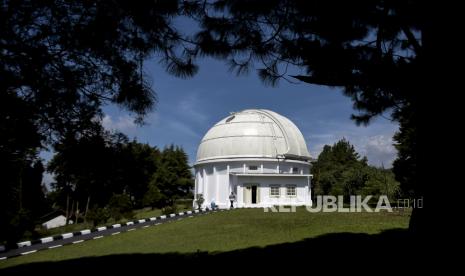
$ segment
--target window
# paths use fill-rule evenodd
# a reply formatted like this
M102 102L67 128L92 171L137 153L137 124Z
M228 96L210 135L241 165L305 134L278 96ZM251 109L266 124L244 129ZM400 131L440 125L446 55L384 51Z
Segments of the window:
M292 169L292 173L294 174L298 174L299 173L299 169L297 167L293 167Z
M228 123L232 121L235 117L234 115L232 116L231 116L228 118L227 118L225 122Z
M278 185L274 185L270 186L270 197L280 197L280 186Z
M249 170L258 170L258 166L249 166Z
M287 185L286 193L288 197L295 197L296 195L296 186L294 185Z

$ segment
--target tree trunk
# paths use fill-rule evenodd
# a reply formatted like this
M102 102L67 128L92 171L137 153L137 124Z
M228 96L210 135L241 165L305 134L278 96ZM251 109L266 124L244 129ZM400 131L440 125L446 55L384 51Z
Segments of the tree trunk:
M429 143L431 138L419 124L420 119L429 122L434 119L438 120L437 114L431 112L430 108L425 108L419 98L428 103L436 103L440 97L431 97L429 91L436 88L438 78L437 73L437 64L442 55L437 55L438 50L435 44L444 34L437 31L432 22L426 19L434 9L431 4L425 3L425 9L421 11L421 15L425 20L421 27L421 50L418 54L418 66L417 75L414 77L416 87L412 102L416 105L414 110L416 117L414 123L417 127L418 138L416 151L417 169L417 174L413 184L415 195L415 200L421 199L426 202L425 206L415 206L412 212L409 225L409 229L415 236L426 237L426 231L430 230L434 223L428 223L432 220L426 216L426 208L431 207L432 198L430 197L434 180L435 174L429 173L438 167L431 168L430 144ZM412 89L415 87L413 84Z
M66 225L70 224L69 223L69 194L67 194L66 205Z
M87 222L86 219L89 207L90 200L90 196L88 196L86 207L84 217L84 222Z
M75 219L76 220L75 223L78 223L79 211L79 201L77 201L76 204Z
M74 200L72 200L72 202L70 212L70 218L74 212Z

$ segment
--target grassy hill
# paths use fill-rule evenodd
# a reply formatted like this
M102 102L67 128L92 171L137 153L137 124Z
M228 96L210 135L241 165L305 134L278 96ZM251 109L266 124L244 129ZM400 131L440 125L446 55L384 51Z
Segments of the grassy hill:
M0 269L26 264L15 269L51 268L48 266L79 267L84 261L89 265L99 265L109 262L116 265L120 257L126 262L142 262L195 259L200 256L232 256L237 257L250 254L259 254L256 256L272 255L278 247L280 252L290 252L290 254L305 254L317 249L325 251L326 246L319 248L320 240L329 245L337 241L348 246L370 245L390 229L404 229L408 228L409 213L310 213L299 207L295 213L266 213L261 209L240 209L195 217L158 225L82 243L44 251L11 259L0 261ZM391 246L390 242L382 245Z

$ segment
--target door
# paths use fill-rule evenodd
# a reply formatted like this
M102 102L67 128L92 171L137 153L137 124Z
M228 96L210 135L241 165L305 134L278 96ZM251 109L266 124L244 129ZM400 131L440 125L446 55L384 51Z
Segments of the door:
M245 184L244 187L244 204L248 205L255 204L259 203L259 185L257 184Z
M251 202L252 204L256 204L257 202L257 187L258 186L255 185L251 186Z

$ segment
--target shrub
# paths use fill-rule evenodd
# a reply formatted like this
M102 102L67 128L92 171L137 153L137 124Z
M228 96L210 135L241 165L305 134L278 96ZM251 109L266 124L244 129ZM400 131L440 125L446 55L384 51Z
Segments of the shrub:
M202 194L198 194L197 197L196 204L198 205L198 209L200 209L204 201L203 195Z
M162 210L162 214L164 215L168 215L171 214L176 213L178 212L178 208L176 204L172 204L174 205L164 207Z
M134 216L132 203L130 198L129 195L125 194L114 194L110 199L108 206L110 213L111 217L116 221L120 221L123 217L129 219L133 218Z
M86 219L92 221L94 227L100 224L103 224L107 222L110 218L110 213L108 209L109 208L101 208L95 207L91 209L90 209L87 214Z

